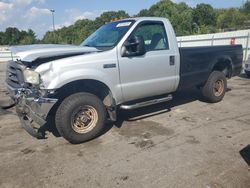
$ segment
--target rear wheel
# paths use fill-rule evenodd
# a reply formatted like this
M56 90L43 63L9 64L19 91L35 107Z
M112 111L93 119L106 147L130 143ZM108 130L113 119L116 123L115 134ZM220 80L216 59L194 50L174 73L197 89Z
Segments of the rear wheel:
M219 102L224 98L227 87L227 80L224 73L217 71L215 71L211 73L206 83L202 89L202 94L204 98L207 102L215 103Z
M63 137L71 143L74 144L78 144L95 138L101 134L103 130L105 125L106 115L106 111L105 107L103 103L99 98L92 94L83 92L81 93L74 94L63 100L56 113L56 126L58 130L62 137Z
M245 71L247 76L250 78L250 71Z

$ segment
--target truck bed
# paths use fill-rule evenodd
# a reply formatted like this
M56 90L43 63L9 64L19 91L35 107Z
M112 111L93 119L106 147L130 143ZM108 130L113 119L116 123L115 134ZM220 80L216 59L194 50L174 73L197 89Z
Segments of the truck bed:
M234 45L232 46L228 45L226 46L218 46L196 47L183 47L179 48L180 54L180 82L178 90L181 90L189 87L202 86L206 81L213 70L217 62L226 61L225 63L231 64L232 69L229 77L236 76L240 74L242 69L242 62L243 58L242 45Z

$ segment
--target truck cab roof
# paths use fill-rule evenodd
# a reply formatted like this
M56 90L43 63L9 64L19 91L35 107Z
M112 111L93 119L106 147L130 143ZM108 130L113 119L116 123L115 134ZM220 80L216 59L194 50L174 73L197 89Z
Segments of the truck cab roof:
M119 20L120 21L132 21L130 20L137 21L167 21L165 20L170 21L166 18L158 17L134 17L130 18L127 18Z

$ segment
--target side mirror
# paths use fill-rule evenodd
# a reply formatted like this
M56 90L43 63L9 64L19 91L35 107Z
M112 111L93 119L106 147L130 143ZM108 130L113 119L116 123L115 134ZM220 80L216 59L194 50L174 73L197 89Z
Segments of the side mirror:
M126 57L141 56L147 53L146 52L146 51L144 39L142 36L134 36L131 38L127 41L126 40L122 48L122 57Z

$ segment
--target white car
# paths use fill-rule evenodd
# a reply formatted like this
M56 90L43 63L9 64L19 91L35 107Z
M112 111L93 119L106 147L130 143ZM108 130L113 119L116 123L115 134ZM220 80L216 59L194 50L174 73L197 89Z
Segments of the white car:
M246 75L250 78L250 54L248 58L248 59L245 65L245 71Z

